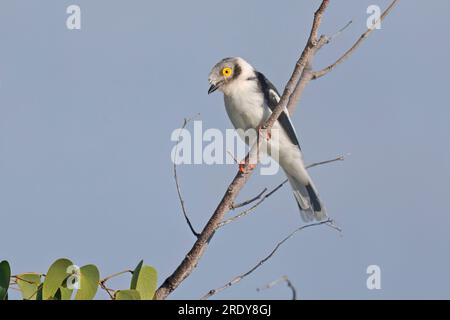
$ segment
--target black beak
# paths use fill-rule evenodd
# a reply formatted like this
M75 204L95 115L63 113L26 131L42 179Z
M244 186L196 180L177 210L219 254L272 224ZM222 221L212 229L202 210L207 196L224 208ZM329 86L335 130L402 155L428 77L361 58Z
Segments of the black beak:
M213 86L212 84L208 90L208 95L212 93L218 89L220 85L216 84L215 86L213 83Z

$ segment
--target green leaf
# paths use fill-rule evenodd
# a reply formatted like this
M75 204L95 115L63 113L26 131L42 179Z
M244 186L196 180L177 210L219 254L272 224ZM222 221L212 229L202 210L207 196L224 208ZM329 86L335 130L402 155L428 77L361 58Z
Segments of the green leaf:
M5 260L5 261L0 262L0 300L6 300L7 298L7 294L9 286L11 274L11 271L9 263Z
M144 260L141 260L135 268L133 272L132 271L132 276L130 288L132 289L136 289L138 277L139 277L139 273L143 265Z
M32 273L24 273L17 276L17 283L20 289L22 296L23 300L36 300L37 296L37 292L40 284L41 284L41 276L40 274Z
M157 273L156 269L151 266L142 264L144 263L142 259L133 272L130 289L137 290L140 294L142 300L152 300L156 290L157 286Z
M90 300L94 298L96 294L99 284L100 276L97 266L90 264L92 265L87 265L80 268L81 279L80 280L80 287L77 292L75 298L77 300Z
M70 300L72 295L73 289L71 289L61 286L63 287L58 288L57 292L55 293L54 298L56 300Z
M36 300L43 300L42 292L43 290L43 284L41 283L38 288L36 295Z
M45 300L51 299L56 293L58 289L63 283L70 274L68 272L68 268L74 264L68 259L58 259L51 265L45 277L43 287L42 298Z
M136 290L117 290L114 296L115 300L141 300L141 298L140 293Z

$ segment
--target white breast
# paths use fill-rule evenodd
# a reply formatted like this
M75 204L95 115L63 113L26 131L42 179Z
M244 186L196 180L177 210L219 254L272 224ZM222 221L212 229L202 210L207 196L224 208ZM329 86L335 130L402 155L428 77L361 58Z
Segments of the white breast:
M236 129L241 129L246 130L251 128L256 129L262 122L267 114L264 105L264 97L258 90L256 81L247 81L243 80L229 86L224 94L225 107L228 115L232 123Z
M240 129L247 130L251 128L256 130L270 115L271 111L265 104L263 95L258 89L256 81L238 81L237 85L231 84L224 90L224 97L226 110L231 121L236 129ZM287 134L282 128L278 121L274 125L271 131L273 138L268 141L264 138L262 142L262 150L269 150L269 155L273 156L277 155L276 159L286 171L294 173L301 169L302 161L302 157L300 149L292 143ZM274 136L276 130L279 133L276 140ZM271 146L267 147L267 142Z

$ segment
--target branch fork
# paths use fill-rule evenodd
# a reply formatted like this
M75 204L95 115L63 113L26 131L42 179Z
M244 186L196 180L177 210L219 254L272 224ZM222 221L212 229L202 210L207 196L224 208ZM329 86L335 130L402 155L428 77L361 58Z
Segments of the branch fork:
M320 78L328 73L338 65L344 61L354 52L374 29L369 29L361 35L354 45L332 64L319 71L312 71L312 62L317 51L332 39L325 36L318 37L318 31L324 14L331 0L323 0L315 13L309 38L305 47L295 66L293 73L287 83L277 107L273 111L271 115L263 125L261 129L270 129L286 107L290 114L293 114L306 86L311 80ZM194 230L187 216L184 205L182 207L186 220L197 239L193 246L175 270L161 285L155 293L155 299L165 299L172 292L192 273L206 249L210 239L217 229L224 224L223 218L228 211L236 207L235 200L239 193L251 176L253 169L249 167L249 160L254 148L246 155L245 172L238 172L228 187L222 199L202 231L198 233ZM297 232L311 225L306 225L295 230L276 246L274 251L248 272L235 278L222 288L212 290L203 297L206 298L238 282L265 262L275 253L279 246L290 238ZM272 194L282 186L284 182L273 191L263 196L263 193L247 204L258 201L254 206ZM394 0L382 14L379 21L383 20L400 0ZM312 225L327 224L335 228L333 221L329 220ZM350 24L350 23L337 33L338 34ZM182 201L181 193L179 192L180 201ZM259 143L255 146L259 148ZM177 182L178 192L179 187Z

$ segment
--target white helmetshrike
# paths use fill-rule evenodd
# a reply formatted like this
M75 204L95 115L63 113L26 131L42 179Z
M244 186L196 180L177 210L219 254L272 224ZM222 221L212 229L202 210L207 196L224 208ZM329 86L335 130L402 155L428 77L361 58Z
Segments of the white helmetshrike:
M257 71L247 62L240 57L224 58L214 66L209 75L210 88L208 94L218 90L223 92L226 110L229 117L235 128L245 130L251 129L258 130L279 103L280 96L273 84L261 73ZM272 129L279 130L279 139L268 139L268 145L269 155L277 152L277 161L283 169L292 187L294 195L300 209L301 216L304 221L323 220L327 217L325 208L320 200L315 187L305 167L301 150L296 133L287 110L283 111Z

